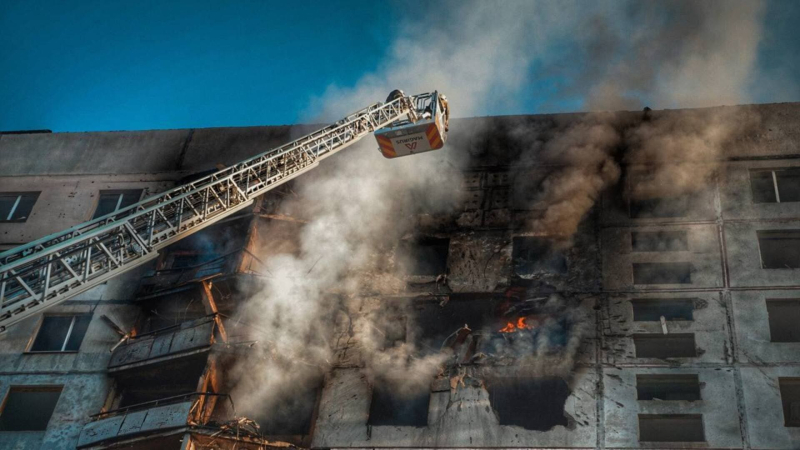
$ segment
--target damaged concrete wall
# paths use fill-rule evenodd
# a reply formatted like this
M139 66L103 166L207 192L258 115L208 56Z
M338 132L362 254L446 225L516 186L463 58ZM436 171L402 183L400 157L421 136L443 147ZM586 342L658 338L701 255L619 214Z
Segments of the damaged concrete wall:
M547 207L531 201L544 179L560 166L539 164L549 138L570 123L585 120L585 114L468 119L454 123L453 144L458 143L457 126L474 127L485 131L463 144L472 157L459 187L463 201L453 213L416 216L414 231L402 239L422 237L449 239L445 267L442 274L408 275L400 267L401 242L388 244L357 284L330 293L332 297L352 295L358 307L347 317L337 316L332 366L326 375L313 430L312 447L596 447L641 448L653 445L639 441L638 415L702 414L705 444L677 444L733 448L796 448L800 443L798 428L785 427L778 378L799 376L800 342L770 342L766 299L797 299L796 269L763 269L757 230L800 230L800 203L754 203L749 171L797 166L800 104L737 107L761 114L760 131L725 148L724 161L710 162L714 180L694 194L684 214L673 217L632 217L630 200L621 188L607 190L582 221L569 246L541 247L536 240L549 240L532 226ZM491 402L489 370L496 377L510 369L498 363L463 363L467 376L453 384L449 371L430 380L426 427L369 425L374 386L362 344L351 330L351 324L396 301L453 304L468 300L494 302L504 299L545 298L558 295L585 314L583 331L567 376L568 393L563 406L564 424L540 431L503 424ZM14 162L1 174L5 191L42 191L28 223L0 223L0 243L8 246L34 239L91 218L100 189L138 188L153 193L164 190L186 175L244 159L301 133L305 128L259 127L242 129L174 130L132 133L84 133L1 137L0 148ZM150 266L91 290L47 313L94 313L78 354L25 354L40 318L28 319L0 337L0 386L61 384L65 387L47 432L0 433L0 446L11 448L72 448L88 415L99 411L111 387L105 368L118 335L98 318L104 313L125 329L133 327L143 310L136 297L139 281ZM304 219L282 209L280 195L274 195L261 213L282 216L260 219L250 242L263 255L294 254ZM637 377L641 375L698 375L701 399L694 401L637 400ZM637 357L636 340L641 337L692 336L695 356ZM634 264L689 263L690 282L634 284ZM682 305L647 309L648 319L635 320L634 305L688 299L691 313L687 317ZM246 294L221 288L226 312L233 312ZM622 188L646 168L624 166ZM232 279L270 275L253 266L250 274L230 274ZM621 122L639 121L640 113L622 113ZM679 242L664 244L664 235Z

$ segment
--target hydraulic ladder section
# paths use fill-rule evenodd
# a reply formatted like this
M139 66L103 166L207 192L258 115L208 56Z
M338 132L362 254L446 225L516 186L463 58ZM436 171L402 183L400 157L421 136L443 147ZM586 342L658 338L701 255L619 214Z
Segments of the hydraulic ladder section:
M415 109L415 96L405 96L386 103L377 103L348 116L334 124L201 179L148 198L134 205L13 249L0 254L0 334L10 326L155 258L158 250L250 205L257 196L315 167L320 160L346 147L372 132L405 117L414 122L422 112Z

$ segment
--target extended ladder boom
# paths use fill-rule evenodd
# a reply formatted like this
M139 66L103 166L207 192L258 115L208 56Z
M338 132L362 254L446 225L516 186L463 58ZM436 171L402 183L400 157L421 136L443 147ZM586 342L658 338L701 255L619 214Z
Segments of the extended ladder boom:
M372 132L407 116L413 122L422 112L416 109L415 99L431 94L404 96L384 104L377 103L348 116L334 124L201 179L156 195L121 210L7 251L0 255L0 332L4 332L9 326L96 286L117 275L141 265L155 258L158 250L250 205L257 196L315 167L320 160L346 147Z

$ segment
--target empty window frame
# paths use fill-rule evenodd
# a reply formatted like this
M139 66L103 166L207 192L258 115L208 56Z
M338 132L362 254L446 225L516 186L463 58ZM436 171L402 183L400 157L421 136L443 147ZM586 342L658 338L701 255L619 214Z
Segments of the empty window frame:
M407 274L412 275L434 276L446 273L449 248L449 239L445 238L421 238L414 241L405 241L400 244L401 259Z
M92 315L44 315L36 336L28 352L77 352L79 349L86 332Z
M632 232L631 237L632 251L637 252L664 252L685 251L689 251L688 238L688 231L649 231L647 232Z
M764 269L788 269L800 268L800 230L759 230L757 235L762 265Z
M800 201L800 168L786 168L784 169L762 169L750 171L751 189L754 203L769 203L796 202Z
M681 374L675 375L650 374L646 375L637 375L637 400L692 401L701 400L699 380L697 374Z
M561 274L567 273L568 269L567 259L563 253L553 248L553 244L551 240L541 237L525 236L513 237L512 262L515 274L520 275L530 275L539 272L547 272Z
M678 321L682 320L689 321L693 320L694 303L692 299L632 299L631 303L634 321L660 321L663 316L665 320L672 321Z
M693 333L687 333L683 334L637 334L633 335L633 339L637 358L688 358L697 356L695 342L695 338Z
M691 284L691 273L693 269L692 263L686 262L670 262L668 263L633 263L633 278L634 284Z
M563 379L558 378L533 380L521 378L511 377L507 378L496 378L487 383L487 389L489 393L490 403L497 415L500 425L508 425L519 426L529 430L546 431L558 425L567 426L569 422L564 414L564 407L567 399L571 393L567 384Z
M131 189L129 190L101 190L99 194L99 200L93 216L93 220L129 206L139 201L143 191L142 189Z
M402 393L382 383L374 385L370 407L368 425L375 426L402 426L423 427L427 426L430 397L429 389L414 393Z
M705 442L702 414L666 414L662 415L654 414L639 414L639 440L643 442Z
M0 431L42 431L46 429L61 393L62 386L12 386L3 402L2 409L0 413Z
M787 427L800 427L800 378L779 378L779 385L784 417L784 425Z
M684 195L667 198L631 199L629 205L629 216L632 218L674 218L686 216L692 205L690 196Z
M40 192L11 192L9 193L0 193L0 222L25 222L28 218L39 196Z
M771 342L800 342L800 299L767 299L766 304L768 315Z

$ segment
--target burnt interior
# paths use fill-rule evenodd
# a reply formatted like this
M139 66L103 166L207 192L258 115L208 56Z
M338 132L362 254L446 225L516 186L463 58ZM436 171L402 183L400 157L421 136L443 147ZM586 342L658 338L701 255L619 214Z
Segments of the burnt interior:
M288 436L304 436L310 434L315 412L322 390L323 385L321 376L319 376L300 384L288 395L282 395L279 401L267 408L260 414L251 418L258 423L260 430L264 435L277 436L283 436L285 440L293 440Z
M206 353L202 353L147 366L146 370L142 369L126 371L115 376L118 402L117 407L120 408L196 392L200 378L204 371L208 357Z
M497 415L500 425L511 425L538 431L547 431L558 425L568 426L569 422L564 413L564 407L567 399L571 393L568 385L562 378L532 379L513 377L504 378L500 377L491 379L487 386L491 405Z
M568 270L568 266L567 259L563 252L555 248L552 240L543 237L529 236L513 237L512 262L514 273L521 276L534 274L538 272L550 272L560 274L565 274Z
M398 248L399 262L407 275L437 276L446 273L449 248L449 238L421 237L410 240L405 240L401 242Z
M369 426L400 426L423 427L427 426L430 397L430 392L427 388L413 392L401 392L386 383L378 380L373 386L368 422Z

